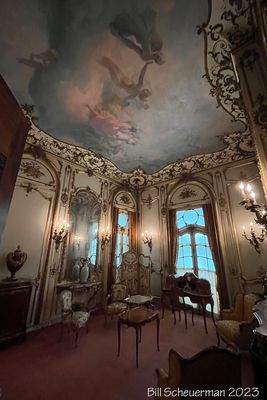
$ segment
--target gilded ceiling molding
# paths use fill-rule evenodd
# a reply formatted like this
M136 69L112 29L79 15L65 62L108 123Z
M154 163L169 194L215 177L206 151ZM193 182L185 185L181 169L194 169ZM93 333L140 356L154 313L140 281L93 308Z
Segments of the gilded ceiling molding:
M210 1L210 14L208 22L199 27L198 33L204 33L205 45L205 61L206 77L212 87L210 93L211 95L216 97L218 103L218 107L221 106L232 116L234 121L242 121L247 128L246 116L237 75L235 69L231 53L233 49L241 45L254 38L256 30L255 15L255 11L251 4L251 0L223 0L214 2Z
M46 152L91 171L92 173L98 174L114 181L119 184L135 190L167 181L180 178L185 175L209 169L246 158L254 156L254 147L252 139L249 132L235 132L222 137L221 138L225 146L223 150L208 154L195 155L175 162L170 164L153 174L146 174L143 169L138 168L129 173L122 171L111 162L101 155L94 152L88 149L65 143L55 139L35 126L32 121L31 129L28 134L27 141L29 145L38 147Z

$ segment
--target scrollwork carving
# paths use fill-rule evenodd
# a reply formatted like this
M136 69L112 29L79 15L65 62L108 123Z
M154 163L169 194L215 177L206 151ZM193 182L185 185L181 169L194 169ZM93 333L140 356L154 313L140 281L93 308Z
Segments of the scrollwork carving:
M223 143L225 147L223 150L208 154L195 155L170 164L153 174L146 174L140 167L130 173L124 172L119 169L110 161L92 151L72 145L61 142L53 138L39 129L33 124L27 138L28 145L41 147L46 152L73 163L97 173L118 183L134 190L173 179L179 179L184 176L188 176L200 170L205 170L234 161L237 161L254 155L254 148L251 136L249 132L237 132L226 135L222 138Z
M67 188L65 188L61 195L61 201L64 207L67 203L69 198Z
M196 197L197 195L196 191L191 188L187 186L186 185L179 195L179 198L184 199L193 198L191 197Z
M21 164L20 168L20 172L28 177L31 177L37 179L45 175L41 170L41 166L33 161L22 161Z
M217 97L218 106L221 106L232 115L234 121L241 121L247 125L245 112L240 89L235 70L231 57L231 53L234 48L241 45L254 37L255 31L253 16L249 0L225 0L223 4L223 11L219 11L214 5L211 15L210 21L205 25L199 26L198 33L204 33L205 42L206 64L206 76L212 88L210 94Z
M258 124L267 134L267 97L260 93L257 97L256 104L258 107L254 113L254 120L256 124Z

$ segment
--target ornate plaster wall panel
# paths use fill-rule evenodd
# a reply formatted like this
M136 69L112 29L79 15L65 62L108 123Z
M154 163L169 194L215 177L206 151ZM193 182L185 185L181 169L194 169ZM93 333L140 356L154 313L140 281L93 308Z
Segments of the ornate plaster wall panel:
M133 210L131 211L136 211L136 202L132 195L128 192L124 191L119 191L114 197L113 201L113 205L118 208L122 209Z
M195 204L198 202L202 204L203 204L210 201L210 197L208 193L204 190L202 186L197 183L194 183L190 182L181 185L172 193L169 199L169 207L177 208L178 207L180 208L184 206L185 208L188 204L195 203Z
M30 181L34 182L38 182L51 187L54 188L56 184L55 179L51 173L46 166L45 166L39 161L34 160L29 158L23 157L20 167L18 175L27 179Z
M256 163L249 163L235 166L229 166L225 172L225 179L227 186L228 202L230 205L233 227L232 234L236 238L240 260L240 266L233 265L230 271L232 275L237 279L236 275L240 274L244 275L248 278L252 279L256 278L259 271L267 269L266 257L267 245L264 241L261 245L262 254L258 255L253 247L246 240L242 235L244 225L248 234L251 221L253 224L253 216L245 210L239 204L241 197L239 186L240 178L242 176L247 179L247 181L251 183L255 192L258 203L263 202L264 196L261 183L259 177L259 172ZM256 226L255 228L256 232L259 233ZM262 290L259 286L258 291Z

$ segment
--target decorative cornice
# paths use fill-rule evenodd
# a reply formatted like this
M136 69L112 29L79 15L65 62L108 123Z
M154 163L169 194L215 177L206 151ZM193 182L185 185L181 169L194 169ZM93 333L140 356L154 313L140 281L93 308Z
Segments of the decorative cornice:
M31 121L31 128L28 134L27 143L32 146L38 147L46 152L75 164L88 170L90 170L90 174L98 174L112 180L121 185L131 188L135 190L170 180L177 179L187 174L209 169L235 161L238 161L254 155L254 146L249 132L238 132L227 135L221 138L225 146L223 150L209 154L195 155L170 164L153 174L146 174L143 170L139 168L129 173L122 171L111 162L102 156L90 150L62 142L53 138L49 135L41 130ZM29 114L27 118L31 119Z

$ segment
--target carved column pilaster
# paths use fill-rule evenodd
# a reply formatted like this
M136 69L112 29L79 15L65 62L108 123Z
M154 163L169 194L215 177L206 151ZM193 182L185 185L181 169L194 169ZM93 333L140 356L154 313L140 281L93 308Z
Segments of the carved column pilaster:
M166 185L162 185L160 188L159 197L159 203L160 221L161 243L160 241L161 251L161 260L162 276L162 280L161 285L164 282L169 272L169 268L168 245L168 240L167 217L167 190Z
M238 277L240 274L241 266L239 254L239 249L235 233L235 229L231 213L231 209L229 195L228 197L226 182L224 176L221 171L217 170L214 174L214 187L216 194L217 201L216 202L216 209L218 225L217 229L218 231L220 247L224 264L225 278L226 280L227 292L233 297L229 300L233 302L234 294L239 291L239 284ZM221 293L222 297L224 297L225 293Z
M101 188L101 196L102 202L101 219L99 229L99 235L101 235L102 229L106 229L107 226L109 226L111 232L112 222L112 205L110 199L110 184L107 180L103 180ZM100 249L101 253L100 258L103 274L102 273L103 296L103 302L106 295L107 289L108 277L109 265L111 261L111 243L110 243L102 249Z

